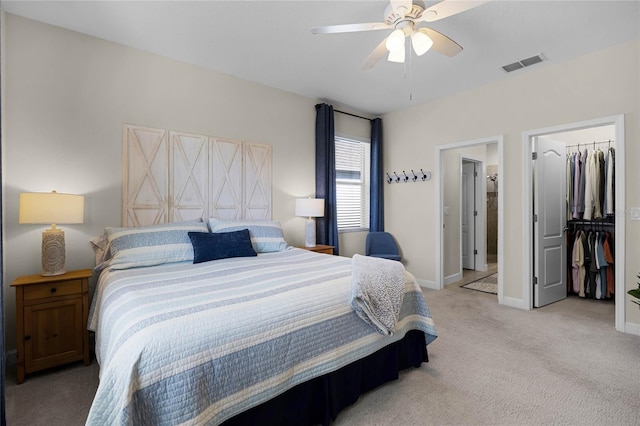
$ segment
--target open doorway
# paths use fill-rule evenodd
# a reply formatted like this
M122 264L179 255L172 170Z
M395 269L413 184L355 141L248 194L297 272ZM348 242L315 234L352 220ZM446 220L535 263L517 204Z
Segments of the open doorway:
M562 154L562 161L565 161L565 148L582 142L584 148L597 149L596 143L604 143L609 146L609 138L615 145L615 157L624 159L624 116L615 116L530 131L523 133L524 152L523 163L523 183L526 188L523 192L525 211L523 265L523 291L525 307L529 309L542 304L546 299L540 286L552 287L567 277L567 262L556 262L556 257L546 256L543 249L545 244L541 240L540 223L544 223L544 234L551 236L558 234L561 240L565 240L565 233L570 222L556 223L554 209L540 208L534 195L545 185L545 179L548 175L544 165L541 169L537 163L543 154L541 149L558 156L557 152ZM615 221L615 279L614 293L616 330L624 331L625 308L624 298L625 220ZM615 177L624 176L624 161L616 161L614 174L615 210L611 219L615 220L615 212L624 212L625 204L624 179ZM559 204L567 216L567 203L566 198L559 203L552 200L550 205ZM589 136L589 140L579 139L584 134L596 135L603 134L605 136ZM558 285L565 293L567 284L563 282ZM554 149L552 145L546 145L548 141L559 144ZM596 229L602 229L604 225L592 225ZM547 226L548 222L554 225L554 230ZM550 201L543 196L542 204ZM567 182L562 177L559 182ZM562 184L563 189L567 186Z
M498 301L502 304L503 290L502 278L499 273L502 259L502 241L503 235L501 190L502 182L497 178L502 174L503 140L502 135L475 140L439 146L437 148L439 185L437 189L439 203L436 238L436 288L442 289L446 285L461 281L465 272L476 274L498 273L497 282ZM475 228L474 236L464 237L463 221L462 217L465 211L475 217ZM475 209L466 209L463 205L464 198L475 194L475 201L468 201L467 205L475 204ZM473 259L473 263L463 263L464 250ZM496 223L489 223L489 207L494 208L493 217ZM470 178L465 185L463 178L465 174ZM493 260L493 265L487 260L490 256ZM494 174L494 181L488 178ZM471 174L476 178L471 180Z

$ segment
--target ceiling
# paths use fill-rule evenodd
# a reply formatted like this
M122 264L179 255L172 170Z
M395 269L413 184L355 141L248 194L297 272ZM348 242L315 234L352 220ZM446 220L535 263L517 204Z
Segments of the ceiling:
M421 57L412 56L410 66L381 60L373 69L363 70L361 66L367 56L390 31L386 30L355 33L313 35L310 30L313 26L382 21L388 1L312 1L308 0L288 1L182 1L1 1L5 11L249 80L372 115L381 115L539 68L640 37L640 1L586 1L494 0L460 14L428 24L434 29L448 36L463 46L464 50L452 59L431 50ZM543 53L547 61L507 74L500 66ZM427 7L438 2L426 1Z

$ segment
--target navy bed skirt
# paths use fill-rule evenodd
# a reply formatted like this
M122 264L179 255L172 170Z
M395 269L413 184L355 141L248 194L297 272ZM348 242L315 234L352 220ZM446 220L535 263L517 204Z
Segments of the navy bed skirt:
M327 425L334 420L342 409L356 402L360 395L382 384L398 378L399 371L411 367L418 367L424 362L428 362L428 355L424 333L416 330L410 330L401 341L393 343L363 359L354 362L336 371L300 384L275 398L236 416L223 423L225 426L246 425Z

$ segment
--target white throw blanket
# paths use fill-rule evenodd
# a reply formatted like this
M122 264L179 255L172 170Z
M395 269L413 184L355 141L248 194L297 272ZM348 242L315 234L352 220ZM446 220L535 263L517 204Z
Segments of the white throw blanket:
M403 265L397 261L359 255L355 254L352 258L352 271L351 280L352 286L351 305L360 318L374 327L381 333L390 336L394 333L403 299L406 280L405 271Z

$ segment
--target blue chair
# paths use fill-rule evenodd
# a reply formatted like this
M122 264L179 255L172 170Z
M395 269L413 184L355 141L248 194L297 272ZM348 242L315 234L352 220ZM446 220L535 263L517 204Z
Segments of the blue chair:
M369 232L366 238L365 251L366 256L378 257L393 260L400 261L401 259L398 248L391 234L387 232Z

